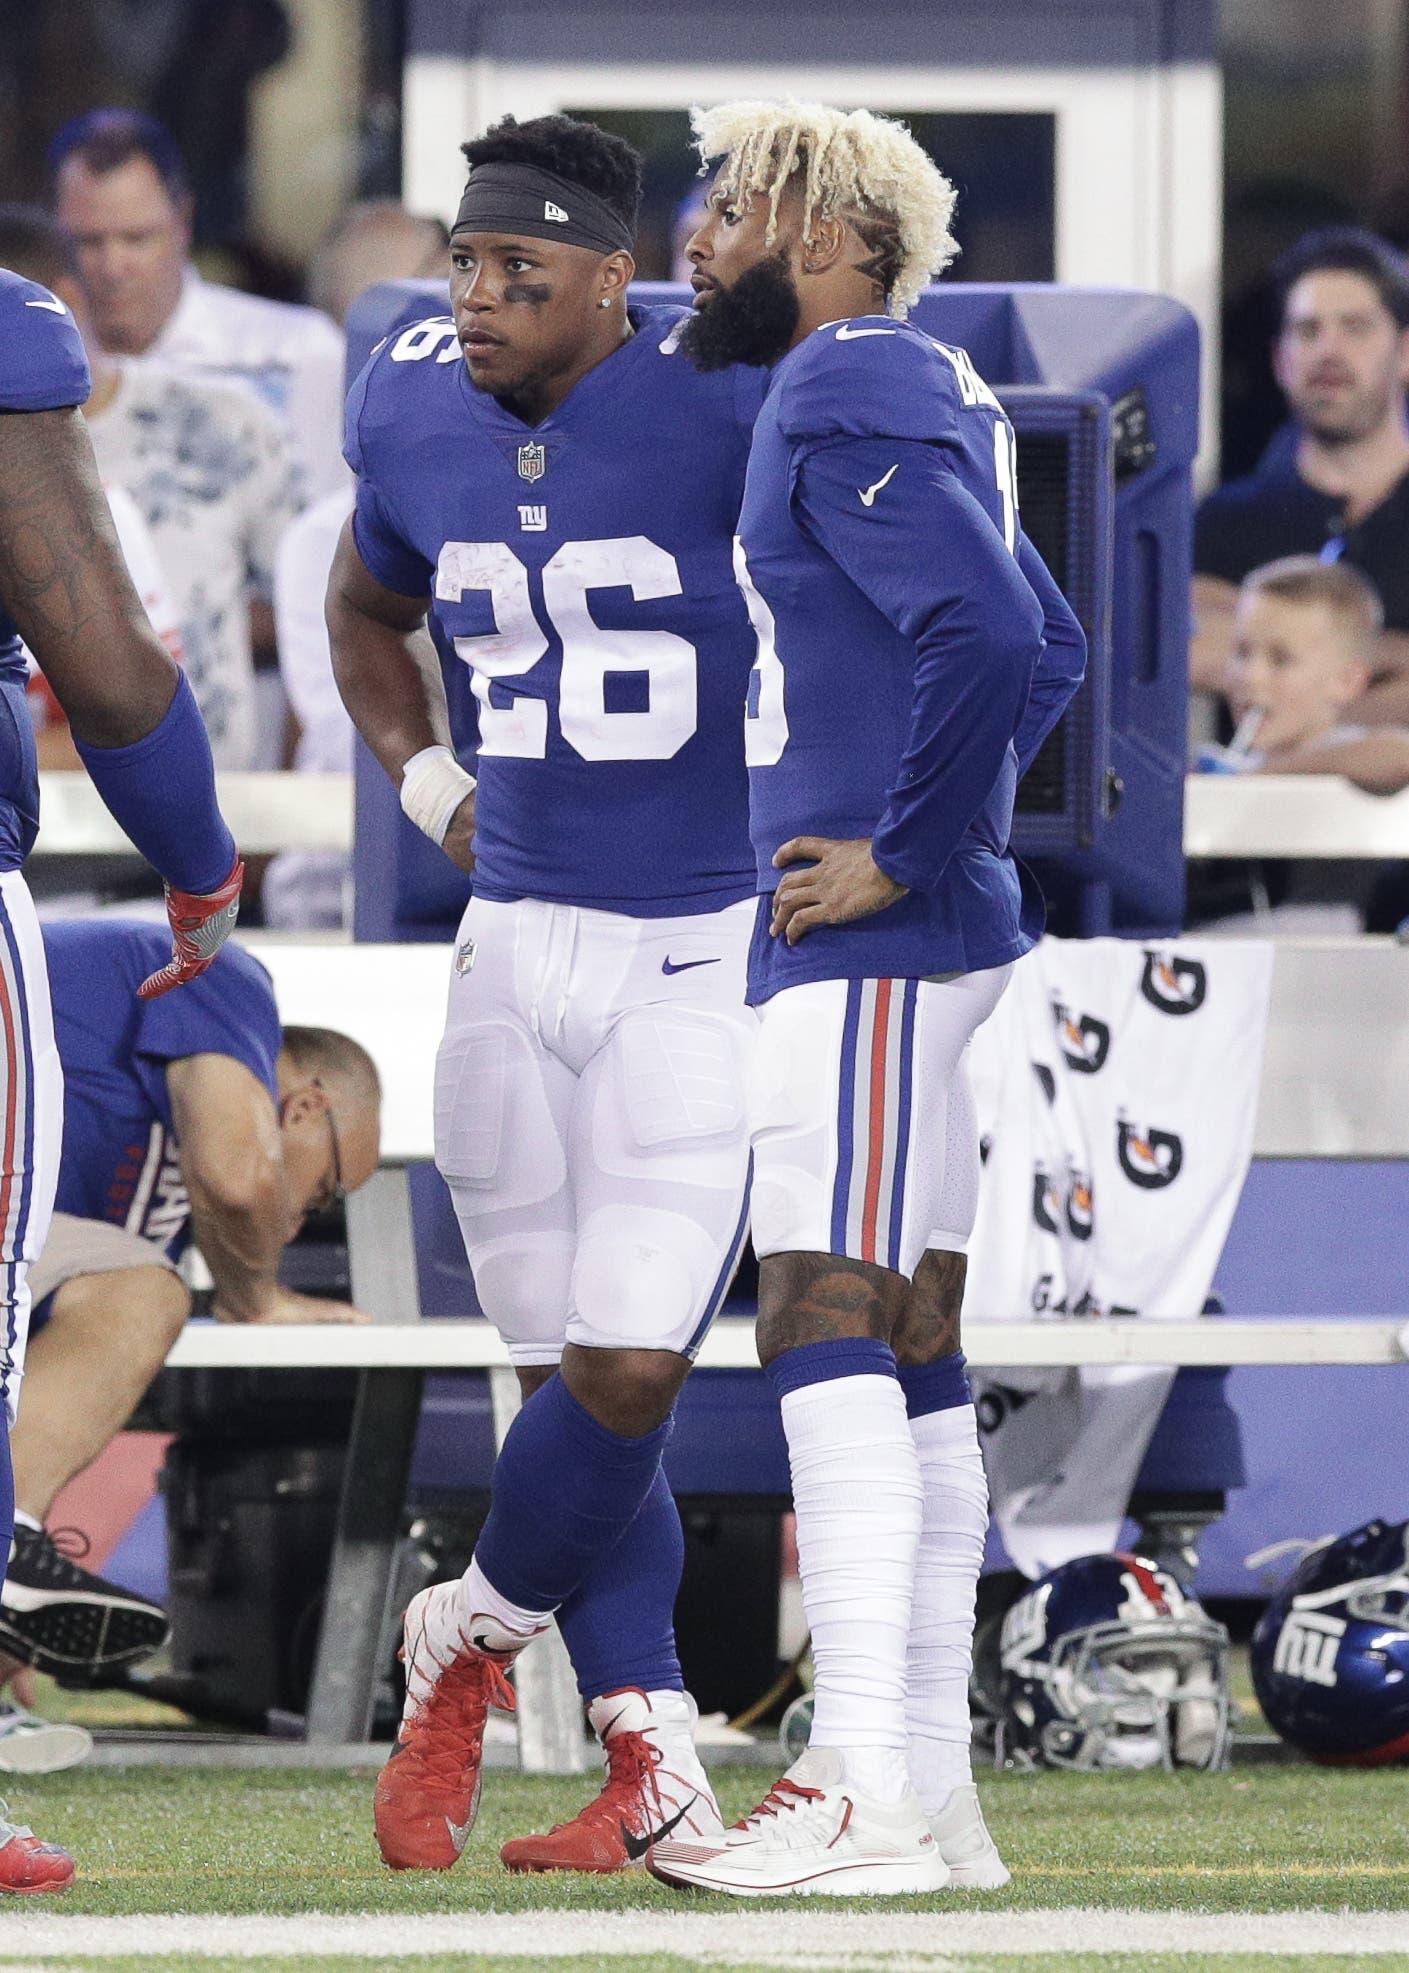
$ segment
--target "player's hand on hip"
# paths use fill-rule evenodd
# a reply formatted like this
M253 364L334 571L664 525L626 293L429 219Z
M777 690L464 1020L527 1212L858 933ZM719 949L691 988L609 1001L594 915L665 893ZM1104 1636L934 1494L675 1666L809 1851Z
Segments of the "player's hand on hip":
M472 788L452 817L441 846L456 866L467 873L472 873L475 865L472 844L475 826L476 796Z
M836 840L802 836L783 844L772 859L775 867L790 870L775 890L770 932L794 945L816 926L845 924L880 910L907 893L905 887L893 881L875 864L870 839Z
M173 959L143 981L138 990L139 998L153 999L200 976L207 970L236 923L245 868L238 856L230 873L215 891L205 894L188 893L166 885L166 905L173 938Z

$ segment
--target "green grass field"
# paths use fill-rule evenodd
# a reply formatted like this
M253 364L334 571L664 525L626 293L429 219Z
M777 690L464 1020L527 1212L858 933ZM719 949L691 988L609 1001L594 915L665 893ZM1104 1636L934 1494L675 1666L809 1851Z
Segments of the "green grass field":
M1291 1967L1409 1973L1409 1779L1402 1770L1351 1773L1269 1763L1214 1776L992 1776L982 1784L991 1826L1015 1874L1011 1890L987 1897L807 1902L806 1919L860 1911L869 1930L814 1958L789 1943L797 1905L748 1905L777 1935L761 1953L752 1933L732 1951L714 1941L696 1957L643 1948L631 1929L686 1913L737 1924L740 1906L668 1890L641 1873L609 1878L509 1877L496 1858L505 1837L565 1816L584 1798L584 1783L489 1772L479 1824L460 1868L445 1875L394 1876L379 1865L370 1827L371 1774L175 1769L91 1770L10 1783L13 1811L77 1855L81 1880L63 1900L14 1901L0 1919L0 1971L177 1966L190 1973L273 1973L313 1965L322 1973L363 1973L376 1964L436 1973L523 1973L540 1964L567 1973L626 1966L675 1973L697 1966L844 1966L852 1973L913 1967L970 1973L1068 1973L1092 1964L1105 1973L1287 1973ZM1127 1911L1142 1925L1168 1923L1176 1951L1112 1952L1030 1951L1032 1933L1015 1920L1012 1944L955 1954L944 1941L961 1914L1043 1913L1043 1925L1096 1909ZM1386 1914L1370 1955L1354 1956L1352 1935L1330 1953L1205 1952L1206 1936L1179 1935L1226 1914ZM162 1944L126 1953L117 1927L96 1944L85 1916L192 1914L180 1951ZM406 1929L384 1957L347 1934L294 1942L299 1914L360 1914L401 1921ZM725 1815L751 1807L773 1778L770 1770L733 1768L715 1773ZM288 1950L277 1924L261 1957L246 1940L233 1958L220 1917L264 1915L289 1926ZM511 1950L477 1951L477 1933L501 1914L519 1914ZM880 1938L888 1916L928 1913L897 1947ZM540 1960L532 1952L532 1913L539 1913L556 1941ZM440 1928L417 1953L414 1913ZM562 1935L578 1919L583 1937Z

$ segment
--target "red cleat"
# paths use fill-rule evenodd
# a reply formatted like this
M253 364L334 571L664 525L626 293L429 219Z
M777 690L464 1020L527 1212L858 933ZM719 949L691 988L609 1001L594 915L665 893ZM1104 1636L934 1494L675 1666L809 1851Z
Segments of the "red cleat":
M415 1596L405 1613L402 1656L407 1668L407 1696L397 1743L379 1777L374 1794L375 1831L383 1860L392 1869L445 1870L457 1863L474 1822L480 1799L483 1736L490 1706L513 1712L516 1701L504 1673L516 1652L492 1653L470 1644L446 1610L444 1601L457 1595L459 1584L440 1584ZM454 1642L447 1655L437 1656L428 1638L428 1616L431 1629L446 1631Z
M64 1849L37 1839L27 1826L9 1824L7 1806L0 1802L0 1892L27 1895L64 1892L72 1885L75 1874L74 1860Z
M673 1835L682 1840L710 1839L723 1833L719 1810L692 1741L696 1710L687 1694L671 1691L646 1693L630 1687L593 1701L588 1716L602 1740L607 1772L603 1790L575 1818L545 1834L510 1840L500 1852L505 1867L518 1873L566 1870L599 1874L614 1873L641 1862L652 1844Z

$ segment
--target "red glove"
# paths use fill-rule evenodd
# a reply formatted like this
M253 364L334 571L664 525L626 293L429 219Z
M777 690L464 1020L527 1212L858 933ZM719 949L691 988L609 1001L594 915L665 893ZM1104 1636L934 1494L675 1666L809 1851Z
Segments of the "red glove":
M145 980L138 989L139 998L152 999L200 976L207 970L236 923L245 868L238 856L228 878L210 894L191 894L166 885L166 900L174 947L172 960Z

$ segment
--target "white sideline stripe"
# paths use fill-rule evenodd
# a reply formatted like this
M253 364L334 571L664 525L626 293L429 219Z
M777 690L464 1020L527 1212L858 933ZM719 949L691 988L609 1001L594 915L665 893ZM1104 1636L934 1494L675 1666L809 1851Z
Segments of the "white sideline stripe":
M794 1968L874 1967L898 1954L907 1968L938 1972L957 1954L1254 1953L1285 1955L1391 1953L1409 1950L1409 1913L1352 1914L1319 1910L1229 1914L1083 1909L983 1912L956 1905L923 1913L728 1910L694 1913L527 1911L514 1914L229 1916L167 1915L69 1918L26 1912L5 1913L0 1970L19 1952L58 1961L66 1957L349 1957L386 1960L473 1951L484 1956L546 1960L593 1954L652 1961L671 1954L724 1965L747 1962Z

